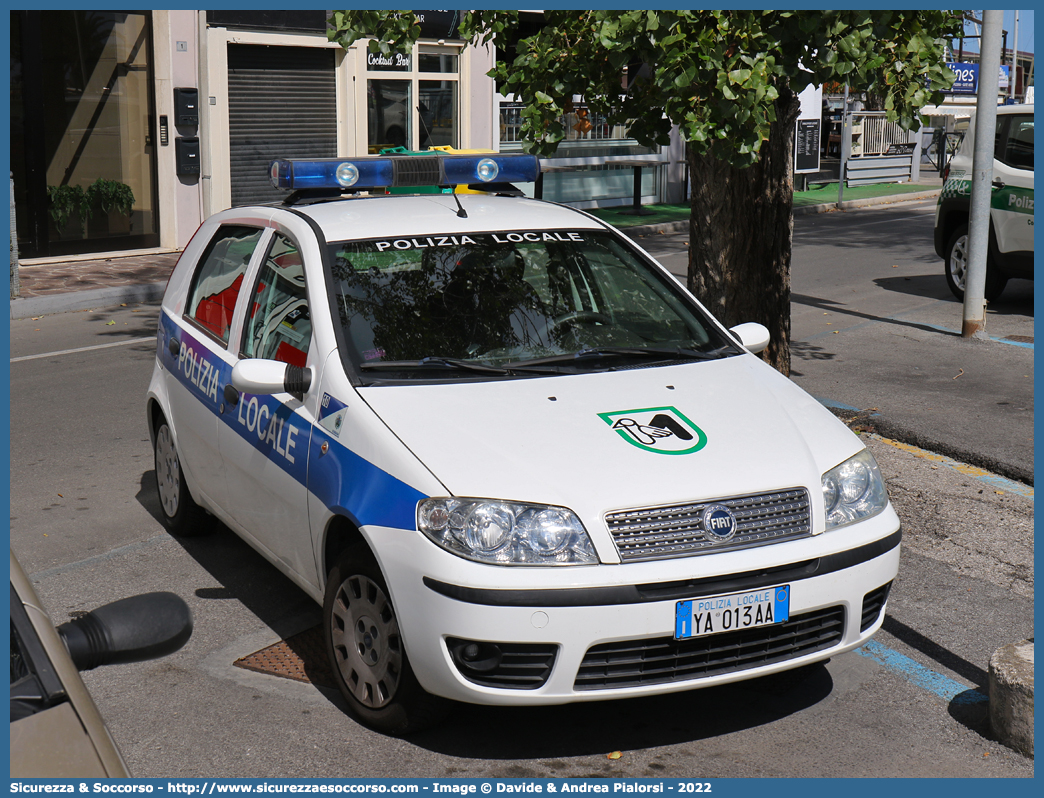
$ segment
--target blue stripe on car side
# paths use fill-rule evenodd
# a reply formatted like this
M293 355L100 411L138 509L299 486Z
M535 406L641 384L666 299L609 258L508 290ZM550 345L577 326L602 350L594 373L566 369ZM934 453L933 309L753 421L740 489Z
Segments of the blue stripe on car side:
M349 515L358 525L377 525L411 530L416 529L416 504L427 496L374 465L346 448L319 426L314 426L309 456L313 466L308 488L332 512ZM323 442L330 443L326 454L320 453Z
M201 342L163 313L160 322L163 333L157 351L165 366L190 393L210 408L220 420L314 494L333 512L347 515L358 525L378 525L412 530L416 528L415 511L417 502L427 496L351 451L316 424L310 427L303 417L273 397L241 393L237 406L218 412L224 402L223 389L231 381L231 367L213 353L208 344ZM171 337L179 341L179 355L172 355L167 347ZM320 449L324 442L330 444L325 455ZM309 480L309 459L314 466Z

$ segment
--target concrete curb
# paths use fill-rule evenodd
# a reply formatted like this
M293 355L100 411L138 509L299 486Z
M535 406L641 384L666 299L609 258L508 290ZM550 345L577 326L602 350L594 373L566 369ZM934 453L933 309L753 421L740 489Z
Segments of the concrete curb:
M860 410L836 404L827 399L817 398L827 409L850 426L945 456L966 464L978 467L995 474L1034 487L1035 476L1034 470L1015 463L1000 460L990 454L976 451L922 434L875 412Z
M1034 757L1034 645L1033 638L999 648L992 656L989 665L989 716L992 730L1000 742L1030 757Z
M890 195L879 197L845 201L841 202L841 210L845 210L878 205L891 204L900 202L927 199L936 197L941 193L941 189L930 189L923 192L911 192L907 194ZM837 202L795 208L793 212L794 216L835 211L837 210Z
M125 303L136 303L156 301L161 298L165 289L166 281L146 284L135 284L62 293L47 294L31 297L11 299L10 320L23 319L50 314L116 306Z

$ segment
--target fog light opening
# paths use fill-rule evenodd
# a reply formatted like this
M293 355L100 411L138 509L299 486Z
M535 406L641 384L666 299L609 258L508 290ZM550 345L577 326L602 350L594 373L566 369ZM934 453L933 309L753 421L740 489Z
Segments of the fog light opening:
M487 673L493 671L499 667L502 657L501 649L496 644L471 641L458 641L449 650L454 661L461 670L474 673Z

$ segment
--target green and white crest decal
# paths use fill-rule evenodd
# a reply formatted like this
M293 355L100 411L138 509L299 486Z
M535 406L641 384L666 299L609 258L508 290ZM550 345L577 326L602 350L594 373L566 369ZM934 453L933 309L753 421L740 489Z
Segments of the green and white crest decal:
M697 452L707 444L707 436L700 428L673 406L666 406L600 413L599 417L624 440L636 447L660 454L679 455Z

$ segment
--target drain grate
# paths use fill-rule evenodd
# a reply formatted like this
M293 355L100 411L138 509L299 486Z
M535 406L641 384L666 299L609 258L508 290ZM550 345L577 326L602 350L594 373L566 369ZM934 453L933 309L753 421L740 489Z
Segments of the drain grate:
M312 684L321 687L336 688L324 648L323 635L321 626L316 626L311 628L235 661L234 666L257 672Z

